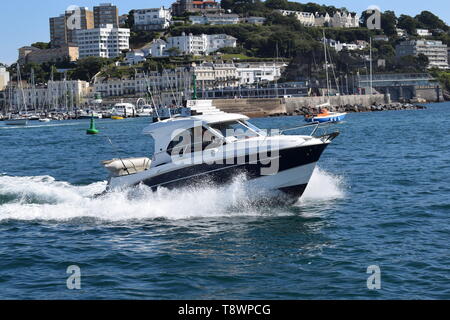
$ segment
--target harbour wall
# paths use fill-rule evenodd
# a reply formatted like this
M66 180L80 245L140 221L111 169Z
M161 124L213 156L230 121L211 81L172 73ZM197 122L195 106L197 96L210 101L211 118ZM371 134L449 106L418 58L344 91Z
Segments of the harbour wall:
M332 106L338 107L351 106L356 106L369 107L373 105L385 105L391 103L389 95L376 94L378 95L353 95L343 96L321 97L302 97L271 99L214 99L214 105L223 111L233 113L241 113L251 117L261 117L279 115L291 115L301 113L301 110L308 109L312 111L316 109L316 106L327 103L329 99Z

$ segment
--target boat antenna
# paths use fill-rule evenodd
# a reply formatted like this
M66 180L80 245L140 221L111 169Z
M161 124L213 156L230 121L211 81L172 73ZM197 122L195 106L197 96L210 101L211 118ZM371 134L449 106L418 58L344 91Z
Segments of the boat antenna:
M328 65L327 50L325 34L325 29L323 29L323 37L324 47L325 63L326 75L327 93L328 98L330 95L329 75L328 70Z

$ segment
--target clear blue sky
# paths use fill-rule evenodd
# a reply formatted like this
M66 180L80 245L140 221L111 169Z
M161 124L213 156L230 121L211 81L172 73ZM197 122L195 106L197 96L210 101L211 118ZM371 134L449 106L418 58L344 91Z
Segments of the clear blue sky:
M75 4L81 6L86 6L91 8L99 3L108 2L108 0L41 0L37 1L33 0L17 0L15 1L2 1L0 12L0 39L2 44L0 48L0 62L9 64L14 62L17 58L17 49L22 46L30 44L34 42L40 41L49 42L49 27L48 18L63 13L68 6ZM448 10L448 3L443 0L430 0L426 1L412 0L323 0L314 1L310 0L298 2L314 2L341 7L346 7L352 11L361 12L371 5L377 5L383 10L394 10L398 15L402 14L415 15L423 10L427 10L431 11L439 16L450 25L450 10ZM158 7L162 5L168 6L176 0L110 0L118 6L121 14L125 13L134 8L147 8Z

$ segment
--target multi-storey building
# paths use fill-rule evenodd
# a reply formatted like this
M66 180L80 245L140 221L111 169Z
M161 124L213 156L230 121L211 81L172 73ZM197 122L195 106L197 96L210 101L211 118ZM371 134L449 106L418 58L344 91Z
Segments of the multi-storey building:
M77 7L76 9L68 10L63 14L58 17L53 17L49 19L50 27L50 33L51 43L52 47L57 47L65 45L75 43L75 35L77 30L83 30L90 29L94 28L94 13L87 8L83 7Z
M428 37L432 36L432 33L427 29L417 29L417 35L421 37Z
M276 81L280 79L282 74L283 69L288 65L282 63L275 63L241 63L236 65L236 69L238 81L238 85L252 85Z
M47 62L62 62L64 61L73 62L79 59L79 50L77 46L73 45L63 45L55 48L45 49L41 49L34 47L27 46L19 49L19 63L23 64L28 63L34 63L41 64Z
M166 29L171 25L172 17L171 10L164 7L159 8L145 9L139 9L134 11L134 30L162 30Z
M10 83L11 94L7 96L7 104L12 106L15 109L26 104L28 109L47 110L63 108L70 109L74 109L84 103L85 99L90 94L90 89L89 82L78 80L70 80L66 81L51 81L47 84L33 87L26 83L23 84L23 96L16 83Z
M282 15L287 16L293 15L294 16L299 20L299 22L306 26L315 26L315 16L313 13L307 12L302 12L286 10L278 10Z
M186 13L193 12L201 12L206 13L221 12L221 7L219 2L212 0L177 0L172 6L172 13L177 16L181 16Z
M225 47L237 47L237 39L231 36L224 34L204 35L206 34L196 35L191 34L187 35L184 33L180 36L167 38L166 52L172 48L178 49L181 54L188 55L190 54L195 55L207 55Z
M419 54L423 54L428 57L429 61L429 68L449 69L448 56L448 47L440 41L414 40L401 42L396 48L396 53L397 57L408 56L410 55L414 56L418 56Z
M205 15L197 16L190 16L189 19L190 20L192 24L201 24L206 25L204 24L215 25L226 25L237 24L241 21L240 20L239 16L236 14L203 14Z
M111 25L103 25L99 28L84 30L77 30L77 43L79 47L79 54L80 58L92 56L108 58L118 57L125 50L129 49L130 30L125 28L116 28Z
M350 13L336 11L332 17L327 13L323 15L318 13L304 12L284 10L278 10L282 15L287 16L292 15L296 17L299 22L305 26L314 27L312 26L320 27L327 26L339 28L354 28L359 27L359 21L360 17L357 13L353 15Z
M10 80L10 74L6 69L5 67L0 67L0 91L2 91L8 84Z
M94 6L94 28L98 28L102 25L110 24L114 26L115 27L119 27L119 21L118 8L110 3L103 3L98 6Z

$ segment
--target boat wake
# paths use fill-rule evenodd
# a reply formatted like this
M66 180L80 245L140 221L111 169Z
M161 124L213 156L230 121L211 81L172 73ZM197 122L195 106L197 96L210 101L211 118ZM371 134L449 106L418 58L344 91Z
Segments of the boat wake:
M161 189L155 192L144 186L137 187L111 193L98 197L94 196L103 192L106 186L106 181L98 182L84 186L78 186L65 182L57 181L49 176L23 177L15 177L0 175L0 221L16 220L23 221L68 221L81 218L91 218L96 220L113 222L131 220L165 219L174 220L196 218L207 218L237 216L292 215L291 211L282 209L274 211L266 206L256 206L249 199L249 193L244 187L245 180L238 177L232 184L218 188L209 187L205 188L193 187L180 190L173 190ZM320 169L316 169L303 198L296 206L307 206L312 202L322 201L331 202L344 196L341 178L331 175Z

